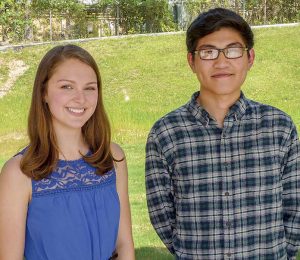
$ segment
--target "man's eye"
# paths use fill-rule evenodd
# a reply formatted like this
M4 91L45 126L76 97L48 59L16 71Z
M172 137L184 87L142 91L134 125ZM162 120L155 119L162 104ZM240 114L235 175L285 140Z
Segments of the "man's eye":
M207 50L203 50L204 54L209 55L213 53L213 49L205 49Z
M239 48L235 47L229 47L231 48L227 48L227 51L231 52L235 52L239 50Z

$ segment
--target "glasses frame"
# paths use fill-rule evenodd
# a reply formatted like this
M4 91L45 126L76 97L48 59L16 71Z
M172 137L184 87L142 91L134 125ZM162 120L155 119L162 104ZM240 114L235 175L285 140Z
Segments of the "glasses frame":
M237 59L242 57L245 51L247 51L250 49L247 47L241 47L237 46L235 47L231 46L233 47L226 47L222 49L216 48L205 48L197 50L196 49L193 53L198 55L201 60L215 60L219 58L220 52L222 52L223 53L225 58L230 59ZM216 58L210 59L203 59L200 54L200 51L204 50L208 50L209 49L217 50L218 52L218 56L217 54ZM227 57L226 50L230 49L231 48L236 48L243 49L243 51L241 55L241 56L233 58Z

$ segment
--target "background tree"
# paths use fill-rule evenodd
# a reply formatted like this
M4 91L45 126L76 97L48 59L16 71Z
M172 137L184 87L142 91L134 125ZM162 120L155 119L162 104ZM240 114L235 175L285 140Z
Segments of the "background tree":
M118 26L120 29L122 34L128 34L145 32L149 33L153 32L157 32L170 31L175 29L171 11L168 4L167 0L104 0L98 2L99 9L105 12L109 11L111 16L117 17L118 21Z
M85 24L86 12L85 5L77 0L32 0L31 7L35 14L34 18L38 20L42 17L47 17L49 20L50 29L49 32L49 37L51 41L53 38L63 38L68 39L72 37L77 37L86 36L86 27L84 32L77 28L75 36L73 32L72 34L71 25L72 20L75 26L76 27L80 22ZM62 25L62 20L65 20L65 25L66 25L64 29L61 28L60 32L57 31L53 32L53 19L59 19Z
M145 0L141 2L140 1L139 7L140 5L139 12L142 17L141 21L144 31L145 32L149 33L149 32L153 33L158 32L171 31L175 29L175 23L174 25L172 14L167 1L161 0Z
M222 7L229 8L237 12L245 18L251 25L260 24L289 23L290 22L299 22L300 18L300 0L185 0L185 6L190 20L192 20L195 16L204 11L214 7Z
M31 24L31 20L28 14L29 3L28 0L21 0L17 1L13 0L6 0L4 1L0 1L0 24L2 31L2 41L18 42L24 40L25 36L25 28Z
M84 0L0 0L0 41L13 43L29 40L41 41L116 35L123 34L146 33L170 31L177 29L185 29L189 24L199 13L214 7L224 7L229 8L237 12L245 18L251 25L296 22L300 20L300 0L175 0L171 1L165 0L94 0L92 4L84 4Z

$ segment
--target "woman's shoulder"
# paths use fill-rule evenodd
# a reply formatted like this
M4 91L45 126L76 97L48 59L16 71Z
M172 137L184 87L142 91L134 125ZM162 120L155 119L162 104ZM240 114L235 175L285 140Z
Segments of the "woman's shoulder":
M111 143L111 152L113 157L115 170L116 170L117 176L120 175L127 176L127 167L126 158L125 154L123 150L119 145L115 143Z
M7 174L7 172L11 172L11 174L20 175L22 175L19 173L22 173L20 167L20 163L23 155L21 154L17 154L17 155L11 158L7 161L6 162L3 167L1 171L1 175L3 174Z
M112 155L115 160L120 161L124 160L125 158L125 154L122 148L117 144L112 142L110 146Z
M0 175L0 187L3 186L10 187L11 190L14 190L18 192L25 192L29 194L30 196L31 190L31 179L22 172L20 168L20 163L22 158L22 154L18 154L7 161L2 168Z

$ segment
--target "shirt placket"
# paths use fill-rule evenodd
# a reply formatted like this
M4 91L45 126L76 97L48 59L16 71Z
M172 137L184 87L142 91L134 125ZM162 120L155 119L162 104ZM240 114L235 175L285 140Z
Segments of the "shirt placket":
M233 204L233 200L232 173L231 175L232 167L232 154L230 146L230 131L231 123L225 121L223 130L221 134L221 144L220 148L221 156L221 167L223 174L222 173L223 183L222 195L223 215L223 223L224 245L224 259L233 259L234 241L234 233Z

